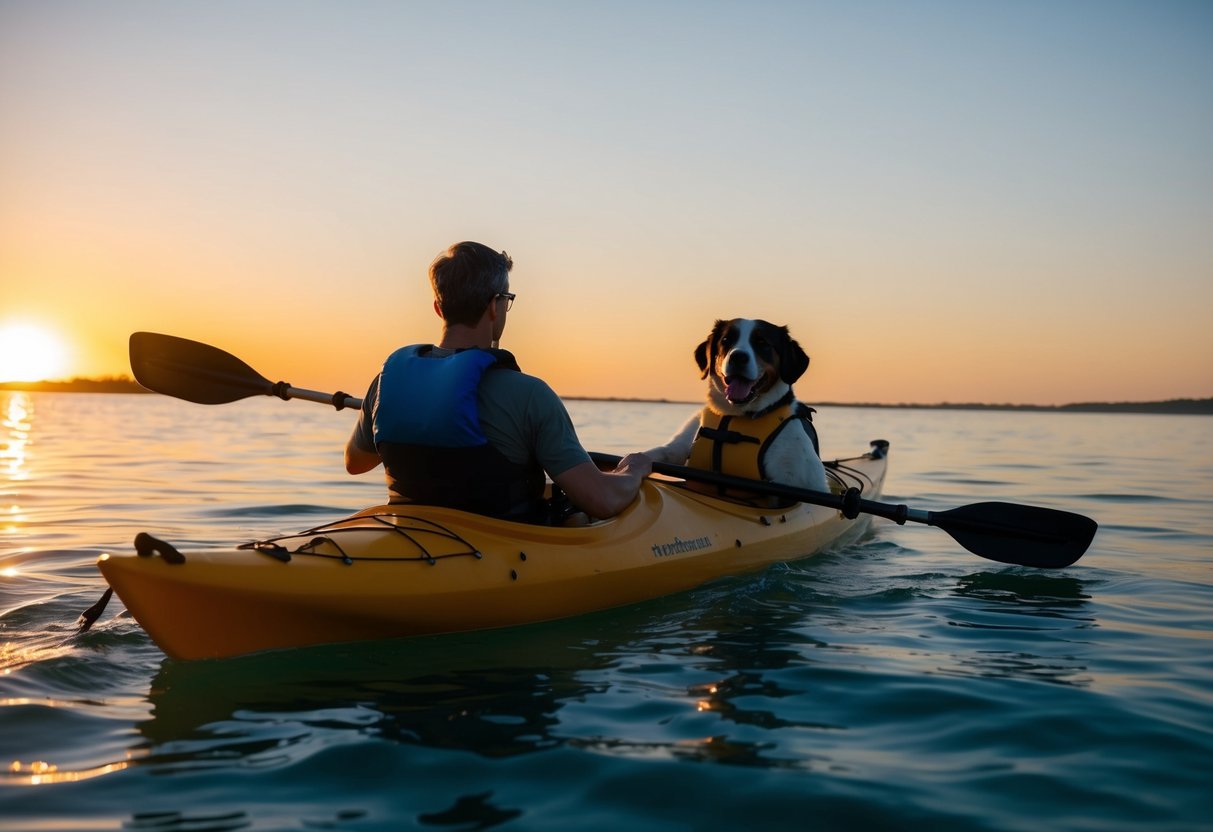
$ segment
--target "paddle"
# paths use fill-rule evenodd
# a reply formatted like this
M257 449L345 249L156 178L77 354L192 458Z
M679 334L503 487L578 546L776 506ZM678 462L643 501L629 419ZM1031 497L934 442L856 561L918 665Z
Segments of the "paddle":
M206 344L178 337L148 332L135 332L129 338L130 363L136 380L143 386L153 391L191 402L210 405L228 403L258 395L276 396L285 400L295 398L333 405L336 409L361 407L361 400L341 392L331 394L291 387L287 382L271 382L247 364L229 353Z
M946 532L967 550L984 558L1004 563L1042 568L1062 568L1075 562L1089 547L1097 528L1096 522L1080 514L1020 504L997 502L982 502L944 511L928 511L863 499L856 494L835 494L745 478L655 461L653 472L682 479L837 509L850 518L864 512L903 524L909 521L933 526ZM614 467L622 458L611 454L591 453L595 463L604 467Z
M909 521L941 528L967 550L979 556L1003 563L1043 568L1062 568L1075 562L1089 547L1098 526L1091 518L1068 512L1013 503L983 502L944 511L928 511L858 498L857 494L840 495L720 474L715 472L658 462L652 467L655 473L838 509L851 518L863 512L902 524ZM182 338L140 331L130 337L130 361L136 380L150 390L196 403L222 404L260 395L273 395L285 399L298 398L332 405L337 408L361 406L361 400L340 392L329 394L295 388L284 382L271 382L242 361L215 347ZM609 468L617 465L621 457L594 452L595 463Z

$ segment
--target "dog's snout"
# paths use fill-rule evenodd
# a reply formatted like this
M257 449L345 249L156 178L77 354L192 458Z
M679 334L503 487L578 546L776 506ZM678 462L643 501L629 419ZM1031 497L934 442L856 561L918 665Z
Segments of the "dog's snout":
M749 352L741 349L735 349L729 353L726 357L724 368L726 375L734 375L751 369L752 363L752 357Z

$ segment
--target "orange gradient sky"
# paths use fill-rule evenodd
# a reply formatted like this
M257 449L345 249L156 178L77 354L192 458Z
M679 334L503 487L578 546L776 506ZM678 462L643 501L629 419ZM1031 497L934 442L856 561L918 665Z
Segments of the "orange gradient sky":
M126 337L142 329L207 341L296 386L361 394L383 357L397 345L437 338L425 268L448 243L470 238L510 251L517 299L503 345L563 395L699 399L702 386L690 354L716 317L760 317L789 325L814 360L797 393L811 401L1056 403L1211 396L1213 383L1213 4L1195 2L819 3L309 2L0 0L0 329L33 324L62 340L61 376L127 374Z

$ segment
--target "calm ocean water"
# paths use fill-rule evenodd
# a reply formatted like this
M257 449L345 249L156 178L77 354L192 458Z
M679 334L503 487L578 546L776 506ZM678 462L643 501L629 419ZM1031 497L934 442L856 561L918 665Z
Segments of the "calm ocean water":
M1086 513L1102 524L1091 550L1069 570L1041 571L992 563L967 553L939 530L875 521L867 537L842 550L622 610L514 630L307 649L196 663L167 660L115 600L91 633L77 635L74 620L105 588L93 562L105 550L128 550L135 533L146 530L187 548L226 544L307 527L380 501L380 476L346 477L339 456L353 416L316 405L264 399L210 408L155 396L0 394L0 828L30 830L422 830L653 829L1209 830L1213 822L1213 419L1197 417L823 408L817 417L826 456L850 456L878 437L893 443L885 500L938 510L983 500L1027 502ZM674 430L693 405L570 402L584 444L611 453L649 447Z

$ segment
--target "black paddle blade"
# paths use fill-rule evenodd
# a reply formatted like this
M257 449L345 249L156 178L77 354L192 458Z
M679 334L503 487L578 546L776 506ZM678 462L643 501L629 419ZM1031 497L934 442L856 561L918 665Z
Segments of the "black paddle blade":
M947 532L967 550L982 557L1004 563L1041 568L1063 568L1077 561L1090 545L1099 525L1091 518L1074 513L1026 505L996 502L982 502L942 512L930 512L928 523Z
M235 356L203 343L172 336L148 332L137 332L130 335L129 347L131 368L136 379L142 386L156 392L200 404L224 404L257 395L270 395L273 391L273 384Z

